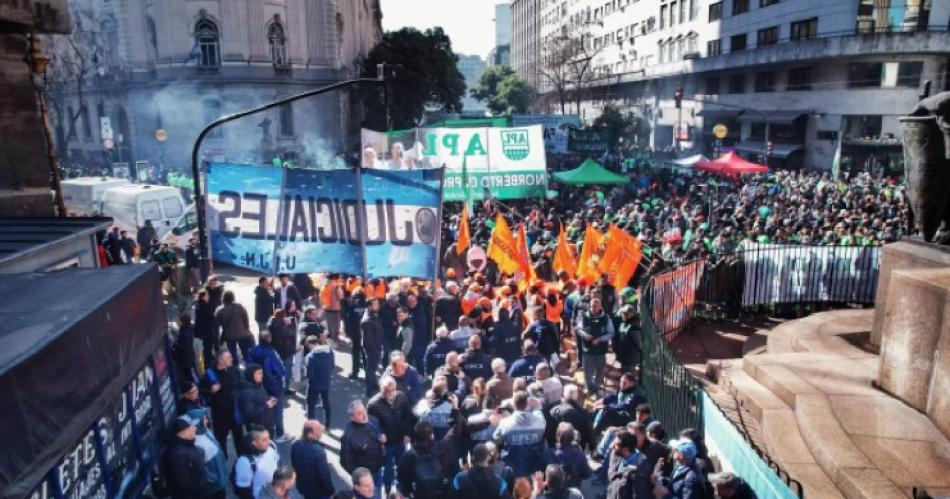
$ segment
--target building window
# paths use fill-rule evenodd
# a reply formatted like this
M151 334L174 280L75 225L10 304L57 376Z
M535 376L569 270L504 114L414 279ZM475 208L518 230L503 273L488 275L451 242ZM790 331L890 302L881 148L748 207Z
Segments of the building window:
M749 8L749 0L733 0L732 15L737 15L742 14L748 12Z
M667 13L669 6L664 4L665 5L661 5L660 11L659 22L659 29L665 29Z
M689 20L692 21L698 17L699 13L699 0L689 0L690 10L690 15Z
M710 4L708 8L708 12L709 22L720 20L722 18L723 6L722 1Z
M286 39L284 30L281 24L277 22L273 22L268 29L268 41L270 48L272 62L275 69L280 70L287 69L289 66L286 55Z
M759 30L757 34L757 46L763 46L770 45L778 43L779 35L779 26L775 26Z
M217 68L220 62L219 53L219 35L217 26L210 20L204 19L197 22L195 29L196 44L198 49L199 66L203 68Z
M80 104L80 118L83 132L83 136L85 140L91 140L93 136L92 134L92 130L89 116L88 107L83 104Z
M728 93L733 94L739 94L745 92L745 75L741 73L729 75Z
M681 24L685 22L686 22L686 6L687 0L681 0L679 3L679 23Z
M292 137L294 134L294 125L293 110L291 104L284 104L279 109L279 132L281 137Z
M221 116L221 104L219 100L209 99L202 102L204 115L203 118L206 125L209 124L217 119ZM208 135L209 138L222 138L222 127L219 126L211 130Z
M661 64L665 63L665 43L661 41L658 44L658 63Z
M779 0L760 0L760 7L764 7L772 5L779 3Z
M716 56L721 55L722 51L721 46L721 39L714 39L716 40L711 40L707 42L707 56Z
M697 53L698 49L697 46L697 42L698 36L694 34L687 37L687 53Z
M755 76L755 92L761 93L766 92L773 92L775 85L775 75L773 71L766 71L762 72L757 72Z
M811 87L811 67L791 68L788 73L788 79L787 90L794 91L809 90Z
M883 120L881 115L847 115L843 117L843 122L844 137L855 139L879 139L882 131L882 124Z
M883 76L883 63L851 63L849 66L849 71L848 86L853 88L872 87L881 87Z
M735 35L730 38L730 52L738 52L747 49L747 34L738 34L740 35Z
M157 31L154 19L150 16L147 16L146 20L147 24L147 33L150 45L154 53L157 54Z
M813 18L791 23L790 40L802 40L815 38L817 35L817 30L818 18Z
M899 62L897 84L898 86L918 88L919 87L923 65L923 61L911 61L907 62Z
M713 77L707 77L705 81L705 95L718 95L720 92L720 79L717 75Z

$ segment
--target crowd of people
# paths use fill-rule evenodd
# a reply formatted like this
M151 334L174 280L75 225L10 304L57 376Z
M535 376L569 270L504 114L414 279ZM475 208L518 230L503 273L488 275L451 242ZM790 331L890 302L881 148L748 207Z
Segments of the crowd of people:
M670 169L644 169L634 160L627 184L608 188L551 186L559 194L551 199L476 203L470 219L471 244L486 246L497 215L524 226L537 279L505 275L491 262L481 271L471 270L457 243L460 206L445 206L442 267L437 281L362 279L350 276L298 274L259 279L252 307L245 308L213 275L204 286L189 281L196 298L193 312L181 315L174 356L183 395L173 441L165 456L167 484L174 497L222 497L230 489L240 497L287 497L292 488L307 498L392 496L422 498L459 494L463 497L582 498L581 484L590 479L607 499L756 497L749 486L733 473L716 473L700 433L690 429L669 436L640 389L641 334L637 301L645 277L663 267L699 257L717 258L749 244L876 245L908 235L911 222L903 185L897 180L863 174L835 177L826 172L783 171L735 180ZM615 286L608 275L574 278L554 266L553 255L561 227L579 255L586 226L605 230L612 224L641 240L645 263L626 286ZM353 487L336 491L321 436L329 430L341 430L339 460ZM349 379L362 381L365 398L341 401L333 381L339 355L351 355ZM296 442L284 426L284 406L299 391L308 418ZM281 461L276 445L292 442L289 463ZM347 420L334 421L331 406L346 405ZM229 438L238 457L231 469L225 467ZM607 379L609 371L620 371L619 379Z

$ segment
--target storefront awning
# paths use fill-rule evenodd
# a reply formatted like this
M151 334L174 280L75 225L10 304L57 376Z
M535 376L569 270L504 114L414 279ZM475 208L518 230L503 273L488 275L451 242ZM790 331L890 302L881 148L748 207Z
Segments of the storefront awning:
M738 119L743 122L755 122L764 123L767 116L769 124L781 124L786 125L791 123L802 116L809 113L805 110L777 110L773 111L765 111L766 114L756 111L745 111Z
M739 109L709 109L703 108L698 113L699 115L710 119L736 119L743 111Z
M804 146L801 144L777 144L773 144L773 149L769 156L779 158L786 158L793 153L797 151L802 150ZM738 150L758 154L763 154L765 149L765 143L758 141L744 141L734 147Z

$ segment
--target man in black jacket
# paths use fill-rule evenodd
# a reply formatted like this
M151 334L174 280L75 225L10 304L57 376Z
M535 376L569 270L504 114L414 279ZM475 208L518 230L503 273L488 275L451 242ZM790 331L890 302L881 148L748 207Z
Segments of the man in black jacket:
M382 353L383 330L379 318L380 303L378 299L370 298L367 303L367 307L360 324L362 335L362 346L366 362L364 367L365 373L365 379L366 397L372 397L377 388L377 378L376 373Z
M367 406L369 415L379 421L380 429L386 437L385 452L385 458L383 464L383 482L387 494L391 489L394 479L396 465L400 462L405 452L405 437L410 434L415 420L412 406L407 396L398 390L396 381L391 376L384 376L379 382L379 392L370 399Z
M458 295L459 291L458 285L453 282L449 282L446 286L446 294L437 300L435 306L435 311L436 325L443 325L450 331L457 329L460 316L462 312L461 307L461 303Z
M367 468L373 475L373 480L376 486L377 496L381 496L381 470L385 455L384 445L387 441L386 435L380 431L380 423L376 418L369 416L363 403L359 400L353 400L349 406L350 420L344 430L341 441L340 460L342 466L347 472L352 473L358 468Z
M442 497L448 488L448 476L443 472L444 468L435 455L433 447L435 438L432 424L427 421L420 421L414 426L411 448L400 462L398 469L398 488L401 496L416 499L437 499Z
M234 408L241 382L240 370L233 365L233 357L227 349L220 349L215 358L215 365L207 370L200 380L200 389L211 411L213 431L215 437L225 455L228 455L227 437L230 432L234 441L235 448L239 454L243 443L243 431L240 424L235 420Z
M392 351L398 349L397 340L397 333L399 325L396 315L399 307L398 295L394 293L390 293L382 304L379 313L379 317L383 333L383 350L380 365L385 369L389 362L389 356Z
M482 443L475 446L472 452L472 460L473 466L467 470L457 474L452 482L453 492L460 494L458 499L501 499L510 496L510 486L505 478L497 472L493 464L493 453L486 444Z
M268 321L270 320L276 307L276 301L271 286L270 280L266 277L260 277L258 286L254 289L255 295L255 322L257 323L259 332L267 328Z
M325 449L319 441L324 431L324 426L317 420L308 420L304 425L301 438L294 443L291 449L291 463L297 475L296 487L305 499L324 499L334 495L334 489L330 470Z
M550 416L547 427L546 437L550 445L554 445L556 438L556 430L560 422L569 422L577 432L580 438L580 446L584 449L592 449L595 444L591 420L591 416L580 401L579 390L576 385L569 384L563 388L561 403L551 408L549 412Z
M175 420L173 427L175 434L170 445L165 452L163 462L163 467L170 496L174 499L201 499L205 497L205 480L206 482L204 455L201 449L195 446L195 441L197 429L187 417L181 417Z
M467 379L473 381L478 378L485 380L492 378L491 357L482 350L481 336L475 335L468 339L468 348L461 358L461 367Z

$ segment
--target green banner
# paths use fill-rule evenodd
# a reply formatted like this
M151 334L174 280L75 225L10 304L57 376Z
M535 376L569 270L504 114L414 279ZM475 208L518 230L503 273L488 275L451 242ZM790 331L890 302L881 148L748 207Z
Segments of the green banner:
M466 175L457 171L446 171L443 186L444 201L463 201L467 199L476 200L484 199L484 189L488 187L494 197L500 199L513 199L539 197L545 196L547 191L546 172L536 170L524 170L518 171L507 170L503 171L486 172L484 171L470 172Z

